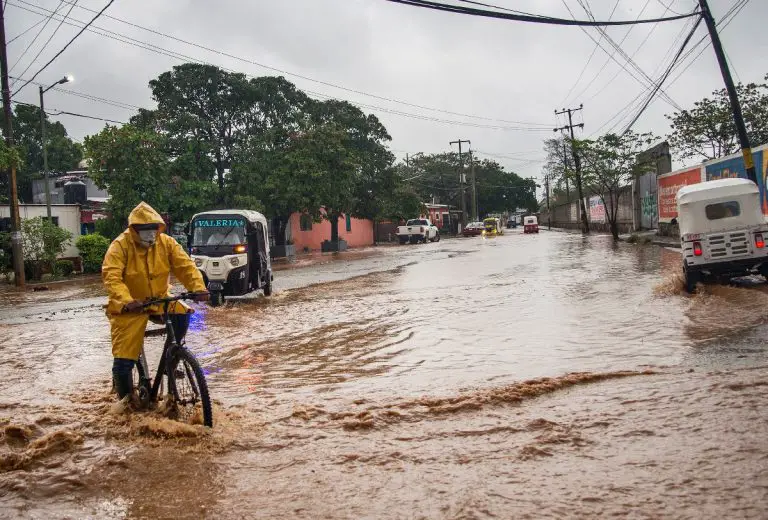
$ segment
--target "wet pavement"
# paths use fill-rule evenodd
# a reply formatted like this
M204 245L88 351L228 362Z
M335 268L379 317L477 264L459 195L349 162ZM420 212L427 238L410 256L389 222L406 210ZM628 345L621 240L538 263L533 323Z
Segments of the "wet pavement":
M177 423L154 414L108 416L111 361L108 324L102 313L103 293L98 283L73 284L38 293L0 292L0 432L0 517L99 518L525 518L591 516L762 518L768 493L768 424L763 413L768 376L765 342L768 291L760 280L745 280L733 287L707 286L694 298L681 293L679 252L651 245L614 244L608 237L543 232L537 236L512 233L493 239L463 239L324 257L276 273L274 296L244 298L217 309L199 306L186 341L205 368L215 405L214 430ZM161 339L147 339L150 361L157 358Z

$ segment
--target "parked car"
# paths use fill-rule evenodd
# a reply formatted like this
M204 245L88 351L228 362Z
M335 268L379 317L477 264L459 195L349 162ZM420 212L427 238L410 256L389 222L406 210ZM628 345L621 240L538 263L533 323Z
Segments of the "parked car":
M430 220L421 218L407 221L405 226L399 226L397 232L399 243L404 244L408 242L412 243L432 241L440 241L440 236L438 228L432 224Z
M538 220L536 216L525 216L524 219L524 233L538 233L539 229Z
M471 236L479 236L483 233L484 226L483 222L470 222L462 231L462 235L466 237Z
M750 180L737 178L727 178L681 187L677 194L678 219L683 257L683 272L687 292L694 293L697 283L713 279L726 282L732 278L752 274L761 274L768 279L768 251L765 241L768 236L768 226L762 213L758 186Z

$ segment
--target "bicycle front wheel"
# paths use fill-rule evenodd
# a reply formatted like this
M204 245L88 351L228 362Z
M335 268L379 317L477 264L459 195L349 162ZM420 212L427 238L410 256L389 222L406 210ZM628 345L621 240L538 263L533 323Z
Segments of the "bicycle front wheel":
M174 400L178 415L177 419L184 422L202 424L209 427L213 427L212 408L205 376L197 360L187 349L181 347L176 349L168 367L169 390Z

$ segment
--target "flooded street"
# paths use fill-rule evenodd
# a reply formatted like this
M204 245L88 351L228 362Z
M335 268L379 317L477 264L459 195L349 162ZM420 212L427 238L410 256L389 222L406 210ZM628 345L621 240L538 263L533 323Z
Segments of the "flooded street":
M693 297L681 293L679 252L654 246L615 244L607 237L544 231L536 236L513 232L495 239L444 240L434 244L392 247L277 271L274 296L235 300L220 308L198 307L186 340L206 371L215 407L214 430L176 423L152 414L109 416L111 363L109 327L101 306L106 300L99 282L63 285L44 292L0 292L0 429L0 518L517 518L614 516L696 518L762 518L768 496L768 423L764 413L768 383L766 347L768 292L761 280L747 280L734 287L709 286ZM151 367L162 349L162 339L146 341Z

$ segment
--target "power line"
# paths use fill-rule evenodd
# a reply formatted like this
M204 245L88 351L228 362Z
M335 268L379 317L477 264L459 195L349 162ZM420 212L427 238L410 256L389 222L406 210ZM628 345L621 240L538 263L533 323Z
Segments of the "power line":
M32 30L37 27L45 21L45 19L42 19L31 26L27 29L23 31L19 34L8 41L6 45L9 45L26 34ZM7 2L7 0L4 1Z
M541 123L529 123L537 126L518 126L494 125L453 120L449 120L417 114L361 103L350 103L356 106L374 110L379 110L386 113L416 119L446 124L498 130L521 131L548 131L548 125ZM173 51L117 33L103 32L101 28L95 26L90 31L96 34L163 55L171 57L180 61L192 62L204 64L209 64L199 59ZM11 5L36 14L42 16L41 13L16 4L12 0ZM330 99L333 97L321 93L305 90L309 94ZM22 3L30 5L43 11L48 11L23 0L16 0ZM65 23L78 27L74 22L84 23L72 18ZM224 71L235 72L231 69L221 67Z
M576 80L560 104L565 105L568 100L570 95L579 83L587 69L599 47L596 43L591 53ZM621 0L617 0L611 13L609 16L609 20L612 18Z
M43 45L33 59L29 63L25 69L18 75L24 76L27 72L37 60L55 36L61 27L64 22L69 16L78 0L75 0L75 3L70 5L69 9L48 39Z
M113 4L115 0L109 0L109 2L103 7L101 11L94 16L61 50L33 75L31 79L24 84L12 94L15 95L33 80L65 51L83 32Z
M96 120L118 124L127 124L124 122L101 117L83 114L67 111L61 111L57 109L50 109L54 111L50 111L46 110L46 115L53 116L65 115ZM33 107L40 108L36 105L29 103L13 100L12 103L14 104Z
M252 65L288 76L319 84L351 93L384 101L429 111L442 113L450 115L488 121L493 121L510 124L520 124L524 125L548 127L547 123L534 123L486 117L441 109L409 102L402 100L370 93L348 87L338 84L314 78L275 67L217 49L187 40L159 31L113 16L105 14L104 17L146 32L228 58ZM24 0L15 0L21 3L32 6L43 11L48 11L47 9ZM96 28L129 39L133 39L102 27L94 26ZM78 4L77 8L89 12L95 13L97 11ZM73 0L63 0L65 4L72 4ZM23 8L11 2L12 6ZM145 45L151 45L144 42L140 42Z
M53 87L52 90L65 94L101 103L128 110L138 110L144 107L142 107L124 102L101 97L77 91L69 88ZM47 85L36 81L32 81L31 84L44 87ZM27 81L23 78L10 76L8 77L19 81Z
M445 4L424 0L384 0L394 3L453 13L522 22L570 26L610 26L631 25L671 21L682 19L700 14L697 10L689 14L669 17L638 20L609 21L577 20L544 16L520 14L484 10L467 7Z
M684 41L678 52L675 56L672 62L660 80L656 89L650 93L646 102L631 121L625 128L621 134L626 134L631 129L634 124L646 110L666 79L668 78L677 62L685 49L692 38L702 19L702 17L700 17L698 22L694 26Z
M27 46L14 63L9 70L10 74L21 61L28 51L29 52L48 25L52 19L55 14L57 14L59 9L61 9L64 3L64 0L61 0L55 10L51 12L50 16L48 16L42 28L38 32L35 36L31 43Z
M631 114L641 103L640 99L645 92L640 92L637 96L618 111L613 116L589 136L592 137L614 121L618 120L609 130L610 133L623 121L629 118L627 114ZM675 84L680 78L693 64L711 44L706 34L692 47L686 52L674 67L676 69L681 66L688 57L695 52L698 46L707 41L703 48L699 52L681 71L681 72L670 81L669 86ZM722 27L721 31L725 30L746 5L751 0L740 0L740 3L734 4L718 23L718 27Z

